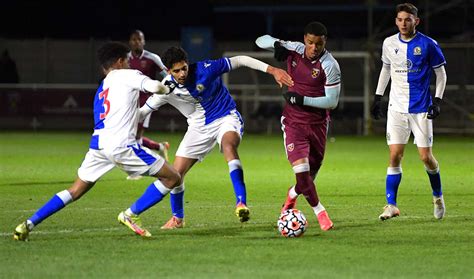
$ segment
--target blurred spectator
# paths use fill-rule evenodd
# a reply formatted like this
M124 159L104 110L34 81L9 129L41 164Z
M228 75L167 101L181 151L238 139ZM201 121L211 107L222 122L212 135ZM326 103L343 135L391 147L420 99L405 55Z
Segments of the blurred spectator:
M19 77L17 69L16 62L11 58L7 49L5 49L2 54L1 58L0 59L0 83L19 83Z

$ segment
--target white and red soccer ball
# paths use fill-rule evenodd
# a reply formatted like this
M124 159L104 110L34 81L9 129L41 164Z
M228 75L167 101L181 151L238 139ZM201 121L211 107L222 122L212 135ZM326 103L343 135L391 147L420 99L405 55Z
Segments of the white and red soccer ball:
M277 223L280 234L285 237L299 237L303 235L306 230L308 223L305 216L300 210L296 209L290 209L281 213Z

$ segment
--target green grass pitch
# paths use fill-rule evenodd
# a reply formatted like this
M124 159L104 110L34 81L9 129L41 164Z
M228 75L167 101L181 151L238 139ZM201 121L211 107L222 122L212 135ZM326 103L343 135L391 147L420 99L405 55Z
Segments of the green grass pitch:
M14 242L12 236L13 228L32 214L56 193L69 187L88 148L89 133L41 133L1 132L0 140L0 278L291 278L474 278L474 141L472 137L435 137L434 153L440 163L447 211L445 220L434 220L431 191L426 173L413 144L407 145L403 166L404 173L397 200L402 216L383 222L377 219L385 203L385 177L389 151L383 137L336 137L335 142L328 142L325 161L317 179L318 192L335 225L332 231L322 233L308 204L301 196L297 206L309 218L309 227L302 239L286 239L278 235L276 223L288 186L294 182L294 176L284 154L281 136L245 135L240 150L246 180L251 220L242 225L234 215L234 195L224 159L216 148L204 161L193 168L186 179L186 226L183 230L161 231L160 226L170 217L169 198L142 214L142 221L154 236L150 239L142 239L117 222L117 215L137 199L152 180L127 181L125 173L115 169L104 176L88 194L42 223L31 233L29 242ZM150 137L170 140L174 153L182 135L148 133Z

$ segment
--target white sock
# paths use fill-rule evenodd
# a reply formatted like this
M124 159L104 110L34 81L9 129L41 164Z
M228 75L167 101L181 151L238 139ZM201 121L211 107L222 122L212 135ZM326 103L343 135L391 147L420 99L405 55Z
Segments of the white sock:
M33 222L29 220L27 220L26 223L29 231L31 231L35 226Z
M321 203L320 201L317 205L318 206L312 207L315 214L317 215L321 212L326 210L325 209L323 205Z
M295 190L295 186L291 187L288 193L288 194L291 199L295 199L299 196L298 195Z
M125 212L126 215L131 216L136 216L136 214L132 212L132 211L129 207Z

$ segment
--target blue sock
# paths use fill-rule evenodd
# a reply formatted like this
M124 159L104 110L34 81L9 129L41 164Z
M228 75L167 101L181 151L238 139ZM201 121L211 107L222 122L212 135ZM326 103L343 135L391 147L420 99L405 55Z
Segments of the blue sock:
M231 180L233 185L234 191L236 198L236 204L240 202L246 204L246 191L243 172L240 160L236 159L235 159L228 162Z
M163 185L158 179L150 185L145 191L143 195L130 207L132 213L138 215L145 211L163 199L163 198L170 190Z
M58 193L54 196L35 213L29 220L35 225L37 225L50 216L63 208L69 203L73 200L70 194L67 190Z
M183 184L173 189L170 193L170 202L173 216L177 217L178 218L184 218L184 182Z
M387 202L388 204L397 205L396 200L399 186L401 181L402 175L402 171L401 167L390 167L387 169L386 188L386 196Z
M429 177L430 182L433 193L433 196L437 196L438 197L442 195L442 186L440 176L439 167L435 168L437 169L432 170L426 169L427 173Z

